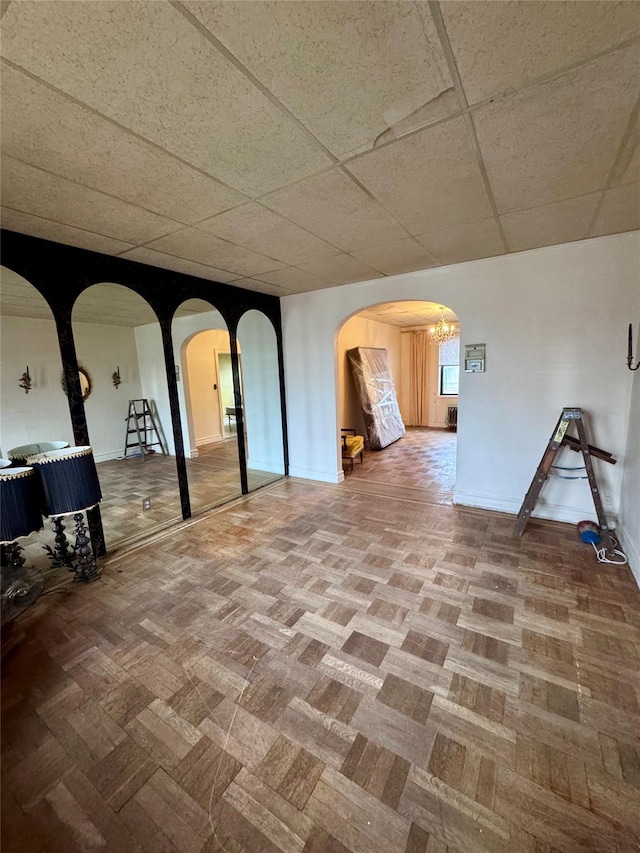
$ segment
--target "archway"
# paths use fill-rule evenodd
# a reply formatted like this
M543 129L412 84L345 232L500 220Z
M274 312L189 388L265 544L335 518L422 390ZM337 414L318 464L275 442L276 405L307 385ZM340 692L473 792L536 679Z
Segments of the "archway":
M273 324L262 312L252 309L243 314L238 324L238 347L242 346L242 415L246 433L247 477L249 491L254 490L282 477L285 473L282 407L277 339Z
M351 487L383 494L405 489L416 500L452 503L455 482L458 382L460 367L460 343L458 318L450 308L429 301L401 301L372 305L346 318L335 334L337 435L343 470ZM361 396L354 380L347 352L357 347L365 348L364 359L371 355L376 365L359 385L375 384L381 358L386 356L393 387L385 376L385 407L395 390L399 412L406 429L403 437L385 447L381 454L368 449L377 444L371 431L376 427L371 423L381 403L365 406L367 416L363 417ZM345 428L365 437L365 453L353 458L351 440L340 433ZM444 324L435 332L441 319Z
M225 319L211 303L200 299L188 299L179 306L172 321L172 341L178 381L178 393L191 505L193 513L201 512L240 496L243 492L233 384L231 339Z
M78 296L72 311L73 332L79 368L85 369L92 390L83 402L90 444L92 445L102 491L101 511L105 540L108 550L143 537L181 519L180 497L160 324L154 311L146 300L127 286L105 282L91 285Z
M2 265L0 269L0 407L3 415L0 421L0 457L13 457L20 447L54 442L75 443L69 409L61 381L63 370L55 321L50 307L44 297L28 280ZM44 529L20 540L27 564L50 576L66 576L66 569L52 569L43 547L54 545L51 524L45 521Z

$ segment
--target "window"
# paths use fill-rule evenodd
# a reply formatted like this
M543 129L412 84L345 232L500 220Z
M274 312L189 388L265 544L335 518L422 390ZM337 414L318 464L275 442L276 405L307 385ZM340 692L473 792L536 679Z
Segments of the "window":
M440 365L440 390L439 392L441 396L458 396L459 376L459 365Z
M459 360L460 344L459 337L441 344L438 351L439 363L439 396L457 396L459 385Z

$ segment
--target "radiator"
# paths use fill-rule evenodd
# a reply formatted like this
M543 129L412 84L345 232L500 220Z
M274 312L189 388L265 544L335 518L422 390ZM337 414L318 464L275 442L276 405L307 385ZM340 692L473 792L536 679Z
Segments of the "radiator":
M449 406L447 410L447 429L451 431L457 431L457 422L458 406Z

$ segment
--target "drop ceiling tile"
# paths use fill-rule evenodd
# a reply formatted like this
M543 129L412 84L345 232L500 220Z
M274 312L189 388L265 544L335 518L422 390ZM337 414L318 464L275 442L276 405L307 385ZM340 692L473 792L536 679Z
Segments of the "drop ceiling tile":
M596 210L601 193L595 193L589 195L514 213L505 214L500 217L510 251L519 251L584 239L589 236L589 228Z
M267 208L257 203L251 203L199 223L198 228L235 243L277 259L288 265L338 254L339 250L326 242Z
M640 228L640 183L634 183L612 188L606 191L593 228L590 235L593 237L633 230Z
M159 322L157 316L147 301L138 294L123 286L102 283L93 286L81 293L74 305L72 319L74 323L78 322L131 327Z
M366 245L378 240L387 241L406 236L406 232L395 219L359 187L339 167L268 195L261 199L261 203L300 225L344 251L350 251L360 245Z
M5 316L22 317L28 317L34 319L44 319L49 320L54 324L54 319L50 309L43 301L42 303L34 301L26 304L24 301L6 304L3 301L0 307L0 313Z
M204 313L215 314L215 318L220 321L220 319L225 326L226 324L220 312L215 309L211 303L204 300L195 298L186 300L177 308L174 317L187 316Z
M121 254L122 257L135 261L205 279L226 283L231 283L240 277L238 274L216 268L210 265L196 262L161 252L148 247L138 247Z
M59 176L34 167L10 157L4 157L2 175L2 204L6 207L66 225L114 238L129 243L142 243L181 228L180 224L136 206L75 183Z
M419 242L411 237L383 244L376 243L353 251L355 257L387 275L393 275L437 266L436 262Z
M3 300L19 300L32 297L37 294L39 297L39 293L27 280L22 280L18 283L14 283L6 280L7 273L13 272L4 267L0 267L2 279L0 283L0 295Z
M105 115L248 195L262 193L315 171L332 162L317 144L286 116L169 3L145 3L102 2L96 3L12 3L2 19L4 57Z
M346 252L378 240L387 241L407 236L404 228L379 204L364 192L342 169L337 168L266 196L260 200L262 204L283 215Z
M431 17L425 4L387 1L383 3L338 2L209 2L186 2L187 8L300 120L337 156L372 147L377 138L398 123L424 122L439 118L459 108L443 52Z
M422 235L417 238L427 248L429 252L443 264L452 264L505 254L505 250L497 223L494 219L486 219L481 221L460 225Z
M437 322L441 315L440 306L436 303L417 301L408 301L388 304L390 303L372 307L358 314L357 316L366 318L404 328L430 325ZM444 312L444 317L447 322L458 322L457 316L449 309L445 307Z
M2 148L4 153L183 223L190 224L246 201L246 196L225 186L87 109L9 66L4 66L2 73L2 111L3 119Z
M632 183L640 180L640 110L638 110L629 134L622 149L619 154L611 180L612 185Z
M243 278L234 282L234 286L279 297L291 293L288 289L253 278Z
M278 269L282 266L281 262L224 241L195 228L190 228L149 243L150 248L181 258L221 269L247 277Z
M581 62L640 34L640 19L637 3L631 2L492 2L452 2L448 0L440 6L468 102L473 103L504 90L518 88L534 80Z
M5 229L81 248L112 255L117 254L130 248L133 244L63 224L22 212L3 207L1 213L1 224Z
M498 210L504 213L584 195L604 187L637 97L639 65L636 49L628 49L602 59L561 78L529 89L513 97L479 109L472 115Z
M261 275L260 280L283 288L291 292L301 292L326 288L333 286L332 282L326 279L295 267L288 267L288 268Z
M328 280L334 284L339 285L383 277L383 273L374 269L361 261L348 255L340 255L299 265L299 269Z
M414 234L423 233L428 230L480 219L491 215L492 211L475 154L463 118L457 118L393 143L387 147L368 153L349 162L347 167L374 195L388 209Z

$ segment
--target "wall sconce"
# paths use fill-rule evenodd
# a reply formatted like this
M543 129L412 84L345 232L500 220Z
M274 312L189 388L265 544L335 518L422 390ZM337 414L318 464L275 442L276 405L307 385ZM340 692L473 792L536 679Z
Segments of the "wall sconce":
M29 367L27 365L26 371L22 375L19 383L19 387L21 387L28 394L33 385L32 379L31 379L29 371Z
M120 375L119 365L116 371L112 375L112 381L113 385L117 390L122 382Z
M633 360L633 340L632 325L633 324L629 323L628 332L628 353L626 362L628 369L633 371L637 370L640 366L640 358L634 367L632 366Z

